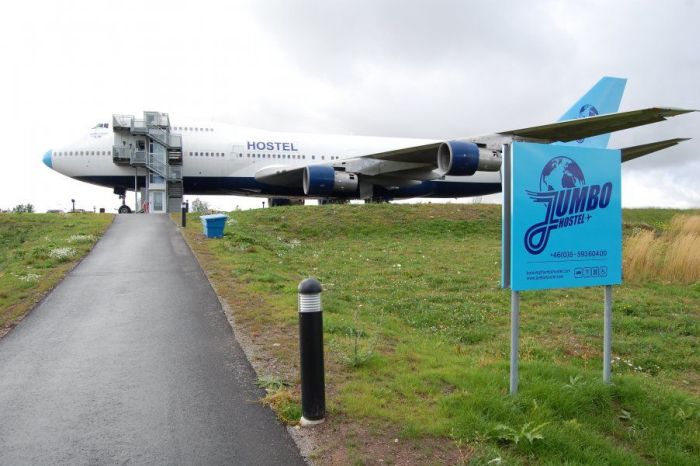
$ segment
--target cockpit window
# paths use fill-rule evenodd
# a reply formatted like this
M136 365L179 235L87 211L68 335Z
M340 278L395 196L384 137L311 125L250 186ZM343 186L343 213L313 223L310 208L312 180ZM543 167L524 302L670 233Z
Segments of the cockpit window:
M93 129L103 128L107 129L109 128L109 124L107 123L99 123L92 128Z

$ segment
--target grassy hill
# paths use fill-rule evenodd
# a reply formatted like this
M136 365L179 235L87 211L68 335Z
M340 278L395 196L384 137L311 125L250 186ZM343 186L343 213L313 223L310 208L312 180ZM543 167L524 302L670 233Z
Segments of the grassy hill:
M17 214L1 213L0 218L0 336L17 323L47 291L51 290L76 263L89 252L94 244L112 222L114 215L80 214L39 214L29 213Z
M321 465L348 462L398 464L696 464L700 455L700 354L699 349L700 283L676 284L653 278L615 288L613 318L613 385L602 384L602 288L523 292L521 304L521 378L519 395L508 397L509 293L500 288L500 207L487 205L388 205L384 204L278 208L232 213L223 240L203 240L198 220L192 216L185 234L218 290L233 311L239 331L251 342L254 365L270 393L266 399L288 423L298 421L299 409L296 286L304 277L315 276L325 285L323 293L329 420L317 433L326 445L315 453ZM639 228L664 230L679 211L650 209L625 211L625 235L633 235Z

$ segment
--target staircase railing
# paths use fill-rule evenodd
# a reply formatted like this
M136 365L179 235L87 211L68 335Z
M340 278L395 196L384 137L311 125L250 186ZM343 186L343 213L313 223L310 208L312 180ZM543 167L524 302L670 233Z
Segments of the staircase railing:
M147 155L145 151L133 151L131 157L131 163L134 164L146 164L147 160Z
M167 178L167 167L165 162L156 159L155 154L149 154L149 159L148 168L164 178Z
M169 143L167 130L157 127L149 127L148 132L149 137L150 137L158 142L162 145L167 147Z
M169 166L168 168L169 174L168 178L169 180L178 181L182 179L182 167L180 166Z

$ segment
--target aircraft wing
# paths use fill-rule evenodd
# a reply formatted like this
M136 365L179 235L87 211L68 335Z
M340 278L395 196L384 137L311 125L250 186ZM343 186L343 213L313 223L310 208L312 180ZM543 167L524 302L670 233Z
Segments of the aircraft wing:
M414 153L410 149L373 154L330 162L310 164L316 166L326 166L354 173L360 174L372 179L375 184L391 186L405 185L410 180L427 180L439 178L444 174L438 172L436 153L440 143L436 143L430 152L418 151ZM255 173L255 179L260 182L273 185L291 187L299 186L303 178L303 173L308 164L295 166L270 166L263 168ZM410 161L400 160L403 155Z
M689 138L676 138L672 139L661 141L635 146L628 147L620 149L622 162L626 162L651 153L679 144L679 143L691 139Z
M666 120L667 118L696 111L692 110L673 108L659 108L655 107L645 109L594 116L570 120L549 124L501 132L500 135L513 137L514 140L521 140L550 143L557 141L565 142L583 139L593 136L622 130Z
M322 163L316 163L312 165L323 165L343 169L349 172L358 173L368 177L375 177L377 184L384 184L379 178L391 178L390 184L395 185L397 180L403 179L419 180L434 179L443 176L433 171L438 168L436 154L442 141L436 141L425 144L377 153L372 153L352 158ZM300 185L306 164L295 166L268 166L255 173L256 180L268 184L291 187Z
M685 109L656 107L639 110L600 115L519 129L506 131L486 136L459 139L463 141L469 141L479 146L481 150L499 152L501 144L516 141L528 141L544 143L572 141L662 121L670 117L697 111ZM329 162L314 164L328 166L373 178L376 184L394 185L414 181L435 179L445 175L438 170L437 153L439 146L445 142L437 140L423 143L419 145ZM283 186L300 186L306 164L295 166L269 166L258 171L255 175L256 180L268 184ZM677 138L622 149L622 160L627 161L677 144L685 139Z

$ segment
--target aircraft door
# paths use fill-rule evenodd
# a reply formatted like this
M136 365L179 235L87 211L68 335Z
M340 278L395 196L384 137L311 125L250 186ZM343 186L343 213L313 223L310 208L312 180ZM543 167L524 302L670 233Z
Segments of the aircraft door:
M246 155L244 151L244 144L233 144L230 151L227 155L227 168L229 175L239 170L245 166Z

